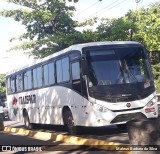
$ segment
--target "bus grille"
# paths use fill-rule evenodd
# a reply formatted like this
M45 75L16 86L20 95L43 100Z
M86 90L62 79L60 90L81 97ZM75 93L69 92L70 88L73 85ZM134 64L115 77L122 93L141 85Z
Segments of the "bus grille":
M139 112L137 113L123 114L116 116L111 122L111 123L115 123L128 121L135 120L146 120L147 118L145 115Z

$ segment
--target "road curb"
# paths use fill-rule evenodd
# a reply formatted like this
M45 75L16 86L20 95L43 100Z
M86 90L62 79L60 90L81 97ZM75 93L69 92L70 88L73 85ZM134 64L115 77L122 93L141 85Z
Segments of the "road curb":
M4 132L11 133L15 133L21 135L23 135L31 137L42 140L46 140L59 141L63 142L68 143L79 145L90 146L88 147L96 148L101 150L112 151L119 152L117 153L131 154L131 151L128 151L129 146L128 144L124 144L113 142L109 142L100 140L92 139L88 139L80 137L66 135L53 133L45 132L34 131L30 130L26 130L21 128L5 127L4 130ZM119 150L121 151L116 151L115 149Z

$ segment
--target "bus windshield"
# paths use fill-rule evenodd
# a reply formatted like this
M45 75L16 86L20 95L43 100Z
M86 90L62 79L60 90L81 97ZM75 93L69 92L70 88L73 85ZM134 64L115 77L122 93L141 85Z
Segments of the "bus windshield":
M154 80L153 79L151 72L149 63L147 57L143 48L141 47L124 47L126 48L121 47L123 48L105 49L90 50L86 52L86 58L88 65L88 73L89 71L88 80L88 84L90 92L92 92L97 91L99 87L105 91L106 89L106 93L113 93L120 94L133 93L133 90L128 90L127 89L131 89L131 87L135 90L137 86L135 88L135 85L142 84L144 89L148 82L148 86L151 86L150 82ZM122 87L126 89L126 91L120 90ZM126 88L126 87L127 84L130 87ZM118 92L115 88L119 88Z

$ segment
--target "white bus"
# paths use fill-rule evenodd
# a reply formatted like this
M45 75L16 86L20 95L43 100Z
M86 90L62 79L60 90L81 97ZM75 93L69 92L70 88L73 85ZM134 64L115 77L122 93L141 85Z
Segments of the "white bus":
M28 129L31 129L34 123L41 124L46 124L63 125L67 126L69 132L72 134L76 132L76 126L84 126L95 127L111 125L117 125L121 126L124 123L131 120L138 119L156 118L158 114L157 100L152 72L147 53L143 46L137 42L92 42L94 43L89 43L74 45L29 65L15 70L7 74L6 80L7 90L7 99L9 106L9 116L12 120L23 121Z

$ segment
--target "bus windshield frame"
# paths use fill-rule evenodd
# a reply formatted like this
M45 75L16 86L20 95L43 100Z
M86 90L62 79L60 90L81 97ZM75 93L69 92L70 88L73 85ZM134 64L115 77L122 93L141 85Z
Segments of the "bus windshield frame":
M108 99L119 98L123 96L127 96L127 98L132 96L132 99L128 99L131 101L144 98L150 94L155 90L154 87L153 76L151 72L151 68L146 52L144 48L140 46L131 46L125 47L127 46L115 47L110 47L88 48L85 50L88 73L88 83L89 95L95 98L99 99L104 100L104 98Z

